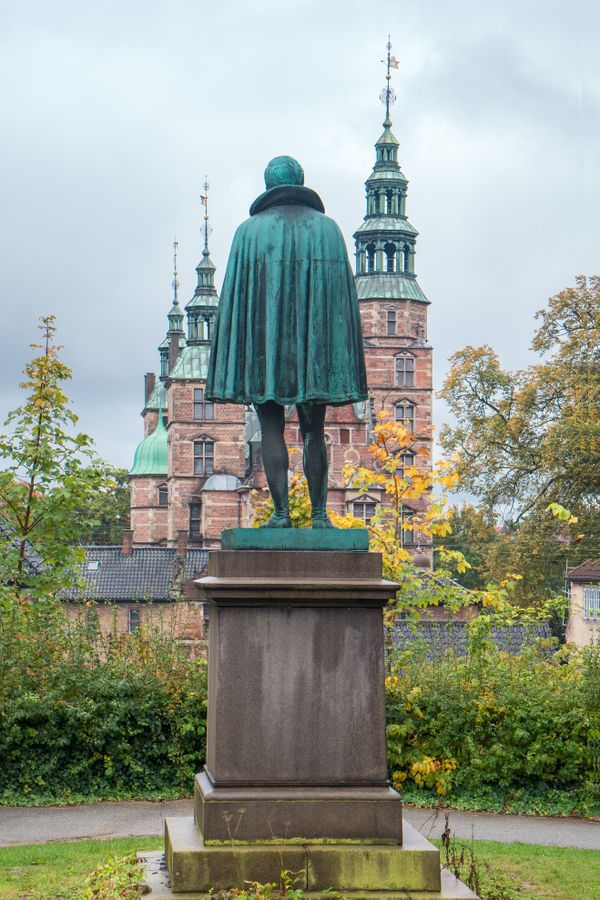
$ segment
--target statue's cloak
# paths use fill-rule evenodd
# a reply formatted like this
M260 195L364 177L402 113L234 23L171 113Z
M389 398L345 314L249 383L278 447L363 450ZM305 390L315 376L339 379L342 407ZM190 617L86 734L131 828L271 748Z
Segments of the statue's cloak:
M221 293L206 386L206 397L221 403L258 404L271 400L283 405L317 401L337 406L367 399L366 373L357 294L344 240L336 222L324 215L323 203L315 192L304 187L287 185L269 189L252 204L249 218L236 230Z

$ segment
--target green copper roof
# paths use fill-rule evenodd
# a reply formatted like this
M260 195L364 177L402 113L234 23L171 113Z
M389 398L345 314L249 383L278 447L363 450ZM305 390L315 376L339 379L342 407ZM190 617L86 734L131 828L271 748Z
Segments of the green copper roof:
M387 116L383 124L384 130L382 134L378 140L375 146L388 145L393 145L398 146L399 142L393 134L391 128L392 122Z
M408 299L426 303L430 303L415 278L399 274L383 274L365 274L356 276L356 285L359 300L376 299L386 300L391 299Z
M159 409L157 423L155 430L141 441L135 452L133 465L129 473L131 476L148 475L168 475L168 447L167 432L163 422L162 409Z
M188 344L181 352L169 377L172 379L185 380L206 380L211 347L207 344Z
M153 392L145 405L145 409L157 410L159 409L167 409L167 396L165 387L163 382L158 381L155 385Z
M355 233L355 236L370 232L379 231L392 231L398 234L417 235L417 231L407 219L399 216L389 215L371 216L366 217L363 223Z

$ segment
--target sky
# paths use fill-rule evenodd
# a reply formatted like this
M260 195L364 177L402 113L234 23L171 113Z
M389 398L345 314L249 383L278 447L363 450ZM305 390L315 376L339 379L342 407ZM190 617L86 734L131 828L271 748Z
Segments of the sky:
M262 188L264 166L273 155L290 154L302 162L307 185L321 193L328 214L338 221L352 251L352 236L364 216L364 182L371 171L384 112L378 96L385 82L384 55L389 32L399 66L392 79L397 98L391 112L402 168L409 181L407 215L419 231L415 266L419 282L431 301L429 337L435 348L435 387L441 387L450 355L467 344L492 344L507 368L529 365L535 311L579 274L599 274L600 134L599 4L593 0L378 0L371 4L349 0L253 0L100 0L94 3L35 0L0 5L0 252L3 322L0 362L0 417L18 404L20 374L41 315L56 314L64 357L74 372L68 389L81 429L94 436L99 454L114 465L129 467L142 432L143 373L158 370L157 344L163 339L172 298L172 241L178 237L180 297L184 305L193 294L201 248L203 182L208 174L212 256L219 288L233 234ZM439 400L433 417L439 429L448 414Z

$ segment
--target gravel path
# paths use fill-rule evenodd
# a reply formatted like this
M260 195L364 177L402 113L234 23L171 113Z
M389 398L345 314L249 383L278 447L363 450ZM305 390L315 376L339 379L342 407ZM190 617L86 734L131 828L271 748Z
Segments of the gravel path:
M192 814L192 800L161 801L106 802L80 806L31 808L15 807L0 807L0 846L89 838L105 838L154 835L162 834L164 816L188 816ZM505 842L516 842L600 850L600 823L570 818L535 817L450 811L450 826L456 837ZM405 808L404 817L426 837L439 837L444 829L444 813L427 809Z

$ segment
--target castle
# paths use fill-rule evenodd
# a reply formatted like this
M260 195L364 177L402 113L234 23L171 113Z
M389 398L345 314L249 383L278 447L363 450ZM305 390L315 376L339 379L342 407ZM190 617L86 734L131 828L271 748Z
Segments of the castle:
M168 316L168 332L159 347L160 375L145 375L144 437L137 448L130 475L133 546L219 547L222 528L252 524L252 492L265 484L260 458L260 432L253 408L210 403L203 395L214 325L220 300L215 285L215 267L209 254L207 200L204 196L204 247L197 271L197 287L184 311L179 304L176 266L174 282L174 301ZM398 163L398 142L390 127L389 57L384 130L375 145L375 164L366 184L366 215L354 235L356 259L356 285L360 306L369 393L369 402L328 408L325 430L329 449L329 508L351 513L368 523L382 499L378 490L361 494L345 482L341 472L345 464L372 465L368 450L378 413L386 408L415 435L414 449L421 447L431 450L432 400L432 349L427 339L427 313L429 302L416 280L415 269L416 230L406 217L407 180ZM420 565L430 567L431 549L407 529L404 542ZM289 410L285 437L289 447L302 447L296 412ZM430 466L429 457L406 452L405 465ZM406 506L405 522L417 511Z

